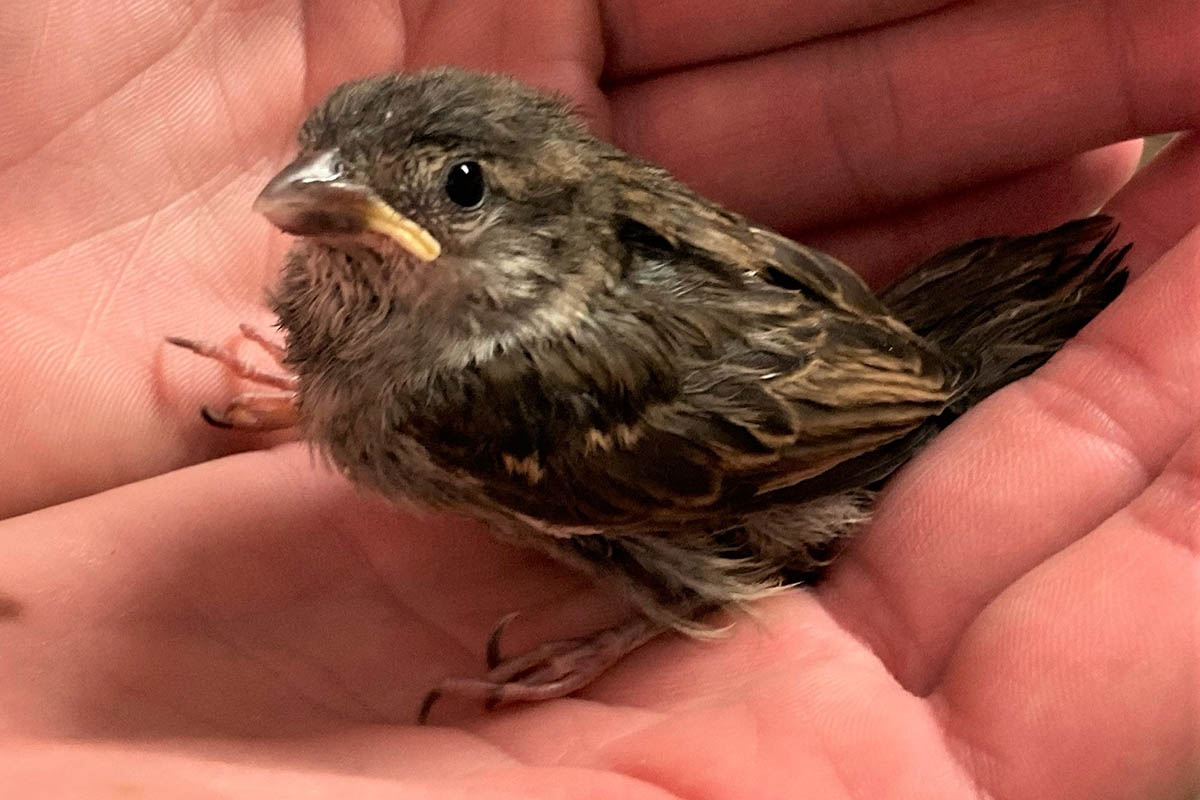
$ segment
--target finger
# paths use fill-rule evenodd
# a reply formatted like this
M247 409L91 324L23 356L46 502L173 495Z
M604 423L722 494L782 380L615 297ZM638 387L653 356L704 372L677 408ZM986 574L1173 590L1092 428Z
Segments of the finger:
M118 141L134 151L157 131L179 132L193 120L207 132L209 142L196 142L196 162L211 164L211 148L226 147L230 133L245 135L243 143L264 147L291 137L291 126L259 127L259 120L294 119L299 109L298 99L313 103L337 81L376 72L398 63L403 51L400 12L388 3L347 14L339 0L307 0L302 13L265 14L259 7L225 1L212 4L209 13L194 12L187 4L162 0L104 8L55 0L10 0L5 3L5 25L0 30L0 95L5 99L5 113L0 118L0 166L8 166L76 128L94 136L121 122L125 111L139 100L159 112L124 128ZM83 150L56 143L57 166L86 164ZM186 169L184 158L173 166Z
M336 528L331 503L348 491L324 472L307 470L303 448L292 448L289 459L263 452L237 456L170 473L0 523L0 584L22 608L19 616L0 627L0 699L7 728L37 735L126 735L135 730L248 732L260 724L251 718L275 708L274 724L297 725L315 700L312 677L288 668L287 654L313 653L301 632L303 598L328 596L327 614L338 615L340 593L321 590L361 579L352 555L333 537L312 536L313 527ZM297 635L289 645L261 623L272 619ZM341 509L366 527L371 515L343 501ZM295 714L277 713L290 695ZM343 697L343 711L354 706L352 698Z
M248 208L291 140L305 87L323 79L304 64L335 40L351 50L340 58L341 73L381 70L396 60L386 12L351 14L305 53L300 12L274 15L253 4L214 3L192 16L188 4L158 0L105 9L65 2L5 4L0 59L25 67L0 71L5 113L0 116L0 177L21 191L0 192L0 233L7 244L0 252L0 392L9 400L0 443L30 458L0 466L0 516L76 497L232 449L229 440L197 435L195 411L207 397L161 384L157 370L161 336L177 333L209 335L261 314L261 297L282 242ZM323 1L304 5L310 22L322 22L344 4Z
M11 35L17 56L33 66L0 74L19 76L1 90L6 110L0 117L0 170L7 185L22 185L23 191L0 193L0 219L7 230L21 230L20 245L0 254L0 275L96 237L133 229L159 212L221 211L221 192L247 171L256 185L293 143L295 128L309 95L357 74L384 70L396 63L394 21L386 12L348 15L305 50L300 14L264 14L260 7L228 8L193 17L177 3L159 0L100 11L88 4L22 2L12 14L6 3L3 35ZM341 4L327 0L305 4L312 25L337 14ZM327 61L332 29L341 48L333 77L314 70ZM248 218L246 189L237 196L239 218ZM15 58L4 41L0 41L1 58Z
M1140 139L1082 154L1058 163L1034 169L913 208L857 224L800 234L799 240L837 256L875 286L887 285L899 274L947 247L982 236L1028 233L1048 229L1065 221L1091 214L1123 186L1135 169L1142 149Z
M424 517L396 512L379 499L356 492L341 476L313 467L311 454L304 445L289 445L199 464L0 523L0 580L8 616L0 622L0 703L6 728L44 735L123 736L131 733L268 735L312 730L330 722L412 720L423 694L445 676L479 670L489 628L505 613L520 609L529 624L514 632L510 646L525 647L530 636L579 634L619 603L589 589L587 581L527 552L503 545L475 524L451 517Z
M617 88L611 94L616 139L628 149L663 164L704 193L784 232L848 221L1059 160L1078 152L1152 132L1183 129L1200 119L1200 66L1189 56L1200 33L1200 8L1190 0L1161 0L1150 7L1139 0L1115 0L1101 16L1090 3L966 3L896 25L752 58L668 74Z
M341 0L306 0L290 20L290 32L300 34L300 65L287 68L284 79L300 77L304 80L300 110L301 115L322 100L329 91L342 82L400 68L406 56L406 22L402 3L385 2L350 6ZM252 4L249 9L247 29L255 31L265 26L268 16ZM301 118L294 116L281 132L289 136L289 144ZM289 36L289 43L297 40Z
M1120 192L1106 205L1104 212L1115 216L1122 224L1122 236L1136 243L1130 262L1141 268L1148 266L1169 249L1200 219L1200 135L1189 133L1176 138Z
M178 274L161 268L163 264L179 264L197 255L170 241L171 233L201 227L182 218L163 225L163 240L147 238L144 281L127 273L141 269L129 263L125 253L104 247L81 247L63 256L49 273L25 272L0 289L0 339L4 340L6 358L0 361L0 400L7 408L0 443L28 457L0 462L0 518L13 516L175 468L183 462L204 460L232 451L260 447L282 438L218 433L201 421L200 410L205 403L225 402L245 388L217 365L209 364L163 342L163 334L232 330L236 322L254 318L271 324L248 290L243 297L216 304L204 294L180 292ZM88 260L99 287L71 281L59 271L72 269L72 257Z
M466 2L410 3L407 7L410 37L404 66L411 69L452 63L463 68L506 73L542 88L567 94L602 136L608 132L607 105L597 86L605 58L599 12L594 3L565 3L540 0L470 0Z
M9 166L30 152L46 145L53 137L96 106L98 101L120 92L126 82L165 55L186 36L192 20L172 3L144 3L136 7L115 7L101 11L86 6L41 0L12 0L5 3L5 25L0 30L0 94L4 99L5 113L0 119L0 165Z
M995 600L968 630L933 698L952 734L961 760L978 766L987 796L1072 799L1196 797L1200 790L1200 618L1195 611L1200 605L1200 435L1198 431L1145 491L1096 530L1018 581Z
M481 747L455 736L458 753L444 755L436 768L430 768L427 746L436 733L415 741L397 730L363 727L320 738L315 745L308 736L288 741L294 751L310 745L303 758L274 758L265 752L282 736L232 743L196 741L192 736L169 744L19 741L8 742L0 757L0 784L15 797L62 798L137 796L183 798L187 800L259 800L268 784L274 797L347 797L359 800L461 800L478 797L490 800L554 800L574 796L619 797L631 800L663 800L664 793L643 781L603 770L522 766L493 746ZM182 755L181 750L195 751L198 755ZM395 752L404 752L405 759L395 759Z
M697 3L686 0L608 0L601 5L609 44L606 69L608 77L619 80L650 72L739 57L777 49L819 37L887 23L928 12L948 4L949 0L907 0L885 3L864 3L859 0L821 0L799 4L788 0L767 0L748 4L724 2Z
M871 528L835 567L829 584L820 591L836 617L875 648L906 688L921 694L932 685L962 632L980 610L1014 580L1089 531L1140 492L1195 427L1200 416L1200 274L1200 233L1199 229L1184 240L1036 374L997 393L952 426L892 481L880 502Z

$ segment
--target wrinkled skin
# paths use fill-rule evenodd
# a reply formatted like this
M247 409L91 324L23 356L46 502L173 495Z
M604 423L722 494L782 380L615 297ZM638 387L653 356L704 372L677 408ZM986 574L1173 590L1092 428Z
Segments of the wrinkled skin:
M0 444L0 732L0 788L14 796L166 794L177 797L257 797L298 788L363 797L828 797L1181 798L1200 791L1197 547L1200 536L1200 181L1200 138L1184 138L1122 190L1138 151L1120 139L1200 124L1200 10L1193 1L812 3L495 1L391 4L196 2L106 4L12 0L0 31L0 241ZM1051 364L974 409L895 479L872 526L836 565L827 585L766 602L717 643L661 638L635 654L579 697L480 717L472 707L439 710L451 729L406 726L421 695L440 676L480 672L486 632L504 612L522 610L506 645L514 650L617 617L612 601L554 566L496 543L473 524L393 512L312 463L303 445L233 437L201 426L194 409L239 389L221 370L162 344L165 333L211 334L264 318L260 302L286 241L247 211L254 192L285 159L301 113L337 81L373 72L445 61L503 70L574 95L601 131L731 206L836 252L878 283L914 258L975 234L1039 229L1105 204L1136 243L1133 286Z

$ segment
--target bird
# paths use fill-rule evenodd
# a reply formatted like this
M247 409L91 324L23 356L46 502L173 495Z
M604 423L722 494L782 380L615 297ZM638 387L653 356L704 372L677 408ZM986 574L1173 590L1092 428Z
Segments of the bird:
M1126 278L1114 220L1094 215L1036 235L981 238L937 254L877 295L846 265L704 198L663 169L597 138L567 100L504 76L445 67L357 80L339 86L309 114L298 134L298 156L263 188L253 208L296 240L268 297L285 344L244 325L242 334L269 349L281 371L261 370L204 341L169 338L273 390L243 394L204 416L214 425L262 430L293 426L352 482L399 503L479 517L503 540L532 548L623 593L634 612L618 625L506 658L501 653L502 619L487 642L487 673L479 677L449 677L427 695L418 716L424 723L438 697L456 694L495 705L563 697L586 686L629 652L664 632L712 636L711 615L820 578L845 541L870 518L873 497L885 480L957 417L994 391L1036 369L1121 292Z

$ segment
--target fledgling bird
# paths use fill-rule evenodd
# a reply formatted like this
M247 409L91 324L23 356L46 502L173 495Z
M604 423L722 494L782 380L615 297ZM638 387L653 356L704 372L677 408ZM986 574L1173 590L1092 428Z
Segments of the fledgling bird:
M352 82L336 89L302 125L299 157L268 184L255 207L280 229L297 236L271 300L287 342L278 359L295 375L263 376L215 347L172 339L282 390L241 396L209 421L263 429L293 423L353 481L389 497L482 517L501 535L622 588L641 615L620 626L504 660L493 635L484 679L448 679L427 701L446 691L499 702L560 697L585 685L623 655L665 629L703 635L705 612L753 600L818 574L840 540L868 517L873 489L974 402L1035 369L1119 293L1125 280L1111 219L1076 221L1039 236L979 240L939 254L877 298L847 266L708 202L662 170L593 137L564 102L498 76L440 69Z

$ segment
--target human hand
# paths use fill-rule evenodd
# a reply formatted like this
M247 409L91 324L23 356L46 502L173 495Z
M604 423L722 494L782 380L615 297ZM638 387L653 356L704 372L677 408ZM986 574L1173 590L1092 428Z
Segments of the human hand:
M1114 200L1143 278L1051 366L970 414L895 481L871 530L849 550L822 591L779 598L716 644L663 639L639 652L580 698L473 719L457 732L400 727L436 678L479 670L485 631L505 612L522 609L512 646L595 627L606 600L552 566L495 544L471 524L400 515L350 491L293 445L177 469L235 446L197 423L195 408L230 391L219 371L161 348L163 333L210 335L255 317L284 243L247 212L250 197L284 158L302 111L336 82L370 72L444 61L501 69L574 94L600 129L722 201L839 253L877 279L941 245L979 233L1042 228L1100 205L1128 175L1136 147L1083 151L1146 132L1196 126L1199 69L1186 64L1200 21L1187 2L1112 3L1107 21L1094 20L1094 4L957 4L906 22L846 17L834 6L611 3L603 12L530 1L524 23L513 2L346 10L334 2L279 9L225 2L196 7L163 1L115 13L52 3L15 3L0 60L8 116L0 150L12 189L0 198L8 251L0 261L7 444L16 457L0 470L8 514L58 504L0 528L0 589L11 598L0 626L0 716L23 747L9 749L9 776L174 787L235 794L305 782L338 790L515 796L707 794L722 796L966 793L974 788L1019 797L1183 794L1195 777L1195 578L1195 542L1196 424L1200 358L1196 269L1200 147L1186 140ZM609 30L608 92L599 92L601 12ZM684 66L768 48L774 53L691 70Z

